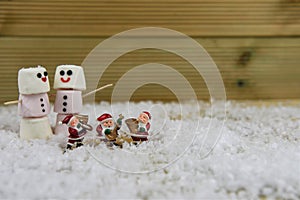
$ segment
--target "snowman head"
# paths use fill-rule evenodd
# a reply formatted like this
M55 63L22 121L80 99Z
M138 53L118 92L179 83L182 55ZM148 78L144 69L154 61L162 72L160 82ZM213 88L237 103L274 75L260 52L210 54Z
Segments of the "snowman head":
M84 73L83 68L79 66L73 65L59 65L61 66L57 66L55 74L54 85L54 89L69 89L80 90L84 90L86 89L86 85Z
M45 68L41 66L37 66L39 67L29 68L23 68L19 70L18 75L18 83L19 93L22 94L28 95L30 94L34 94L45 93L50 91L50 87L48 78L48 74Z

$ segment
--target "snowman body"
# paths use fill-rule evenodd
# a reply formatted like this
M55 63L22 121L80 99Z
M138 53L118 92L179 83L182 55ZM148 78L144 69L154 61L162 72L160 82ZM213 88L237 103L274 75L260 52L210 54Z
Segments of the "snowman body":
M41 93L39 94L34 94L28 95L20 94L19 96L19 100L23 103L19 103L18 110L20 116L25 117L42 117L48 115L50 112L50 105L48 95L47 93Z
M50 111L50 105L48 95L47 93L50 89L48 77L48 73L44 67L39 66L34 68L24 68L19 70L18 79L19 94L18 113L22 117L20 125L20 138L25 140L34 139L45 139L49 138L52 134L52 132L48 117L47 116Z
M73 90L58 90L56 94L56 97L54 107L54 112L58 113L65 114L79 113L82 109L82 93L81 91Z
M82 67L73 65L61 65L56 68L54 83L54 89L57 89L56 97L54 105L54 110L57 114L55 130L54 129L55 134L63 133L64 134L69 135L68 126L65 124L58 123L63 120L67 116L71 114L75 115L80 113L82 108L82 90L86 90L85 76Z

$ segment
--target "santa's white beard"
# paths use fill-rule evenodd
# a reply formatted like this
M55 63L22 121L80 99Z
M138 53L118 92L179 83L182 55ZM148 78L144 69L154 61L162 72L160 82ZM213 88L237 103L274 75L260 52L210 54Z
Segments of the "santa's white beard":
M138 126L139 124L139 128L145 128L146 130L146 123L140 122L139 122Z
M101 124L102 129L104 130L108 129L112 131L113 129L114 131L115 125L111 127L105 126Z

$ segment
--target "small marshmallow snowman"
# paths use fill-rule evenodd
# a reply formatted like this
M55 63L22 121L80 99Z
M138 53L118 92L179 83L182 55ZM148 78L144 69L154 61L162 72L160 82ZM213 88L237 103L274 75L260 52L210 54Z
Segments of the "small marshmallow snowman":
M61 121L67 116L71 114L75 115L80 113L82 108L82 91L86 89L86 85L84 72L82 67L74 65L61 65L56 68L54 83L54 89L57 89L56 97L54 105L54 112L58 113L57 118L55 129L55 134L62 133L68 134L68 128L66 125L58 123Z
M50 111L50 105L48 96L47 92L49 92L50 88L48 77L48 74L45 68L41 66L31 68L23 68L19 70L18 77L19 98L18 109L18 114L22 117L20 125L20 138L28 140L37 138L40 139L44 139L49 138L52 134L52 132L48 117L47 116Z

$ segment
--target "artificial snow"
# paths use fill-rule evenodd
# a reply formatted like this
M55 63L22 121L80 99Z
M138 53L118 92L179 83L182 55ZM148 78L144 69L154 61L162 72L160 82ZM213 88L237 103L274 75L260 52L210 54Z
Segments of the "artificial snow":
M19 139L19 119L16 106L1 107L0 144L1 172L0 193L0 199L43 199L47 198L64 199L82 198L123 199L156 199L161 198L172 199L177 198L192 199L254 199L267 197L271 199L300 199L300 104L288 105L281 104L265 106L251 106L245 103L226 102L226 116L224 116L222 104L217 105L212 113L210 103L198 102L190 102L180 106L175 103L159 104L150 102L132 103L128 104L122 103L112 105L104 102L94 105L85 105L82 114L90 114L90 123L96 128L96 117L106 111L114 113L114 118L121 112L125 117L135 117L142 110L150 110L153 116L151 131L152 135L149 141L138 146L125 144L123 148L108 149L105 144L94 145L91 141L95 138L95 131L90 132L86 137L86 145L71 151L63 152L67 136L63 135L55 135L47 141L41 140L23 141ZM52 124L55 120L55 112L49 116ZM214 149L210 151L215 142L217 142ZM195 109L196 105L200 106L199 110ZM121 128L126 131L126 127Z

